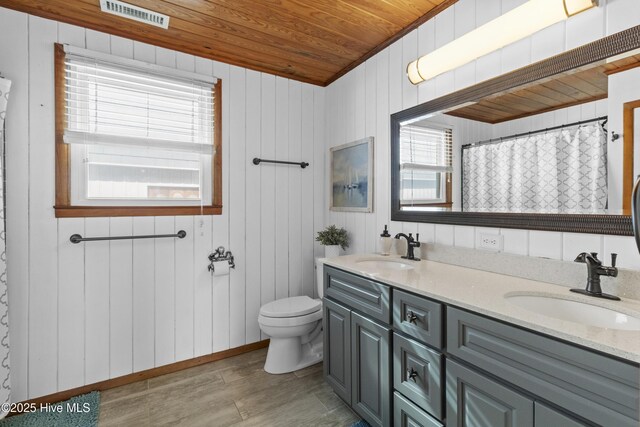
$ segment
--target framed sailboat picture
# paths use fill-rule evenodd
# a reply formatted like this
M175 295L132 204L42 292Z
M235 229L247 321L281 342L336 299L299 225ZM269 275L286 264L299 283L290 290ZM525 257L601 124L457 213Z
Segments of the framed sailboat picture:
M331 171L330 211L373 212L373 176L374 150L373 137L368 137L357 141L331 148L330 151Z

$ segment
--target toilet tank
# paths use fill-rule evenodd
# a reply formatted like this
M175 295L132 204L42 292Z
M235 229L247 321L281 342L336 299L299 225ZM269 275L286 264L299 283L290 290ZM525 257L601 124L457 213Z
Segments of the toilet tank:
M325 258L315 258L316 278L316 282L317 298L322 299L324 292L323 282L324 278L323 271L323 267Z

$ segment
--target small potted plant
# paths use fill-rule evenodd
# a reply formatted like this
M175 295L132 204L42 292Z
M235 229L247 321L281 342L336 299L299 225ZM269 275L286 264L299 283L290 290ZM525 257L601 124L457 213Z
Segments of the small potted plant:
M344 251L349 245L349 237L346 229L342 228L338 229L335 225L330 225L323 230L318 232L317 234L316 240L325 246L325 257L329 258L339 256L341 247Z

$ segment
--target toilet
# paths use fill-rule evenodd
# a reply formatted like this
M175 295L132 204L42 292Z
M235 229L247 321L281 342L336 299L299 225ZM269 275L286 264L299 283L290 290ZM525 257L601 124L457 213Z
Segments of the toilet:
M281 299L270 302L261 307L258 320L261 330L270 337L270 342L264 369L267 373L276 374L288 373L304 368L322 361L323 355L322 313L323 279L323 258L317 258L315 262L316 266L316 284L318 299L313 299L307 296L300 296Z

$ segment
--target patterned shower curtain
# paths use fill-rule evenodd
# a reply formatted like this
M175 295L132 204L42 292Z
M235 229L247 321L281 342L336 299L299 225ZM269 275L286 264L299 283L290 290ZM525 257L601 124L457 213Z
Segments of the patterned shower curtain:
M8 305L6 270L5 209L5 191L6 187L5 172L5 160L4 143L5 139L4 124L11 83L11 81L0 77L0 403L10 403L9 354ZM4 417L7 413L0 411L0 419Z
M471 212L563 213L606 213L608 198L607 175L607 151L606 132L599 122L504 140L499 142L463 148L462 160L463 168L462 188L463 210Z

